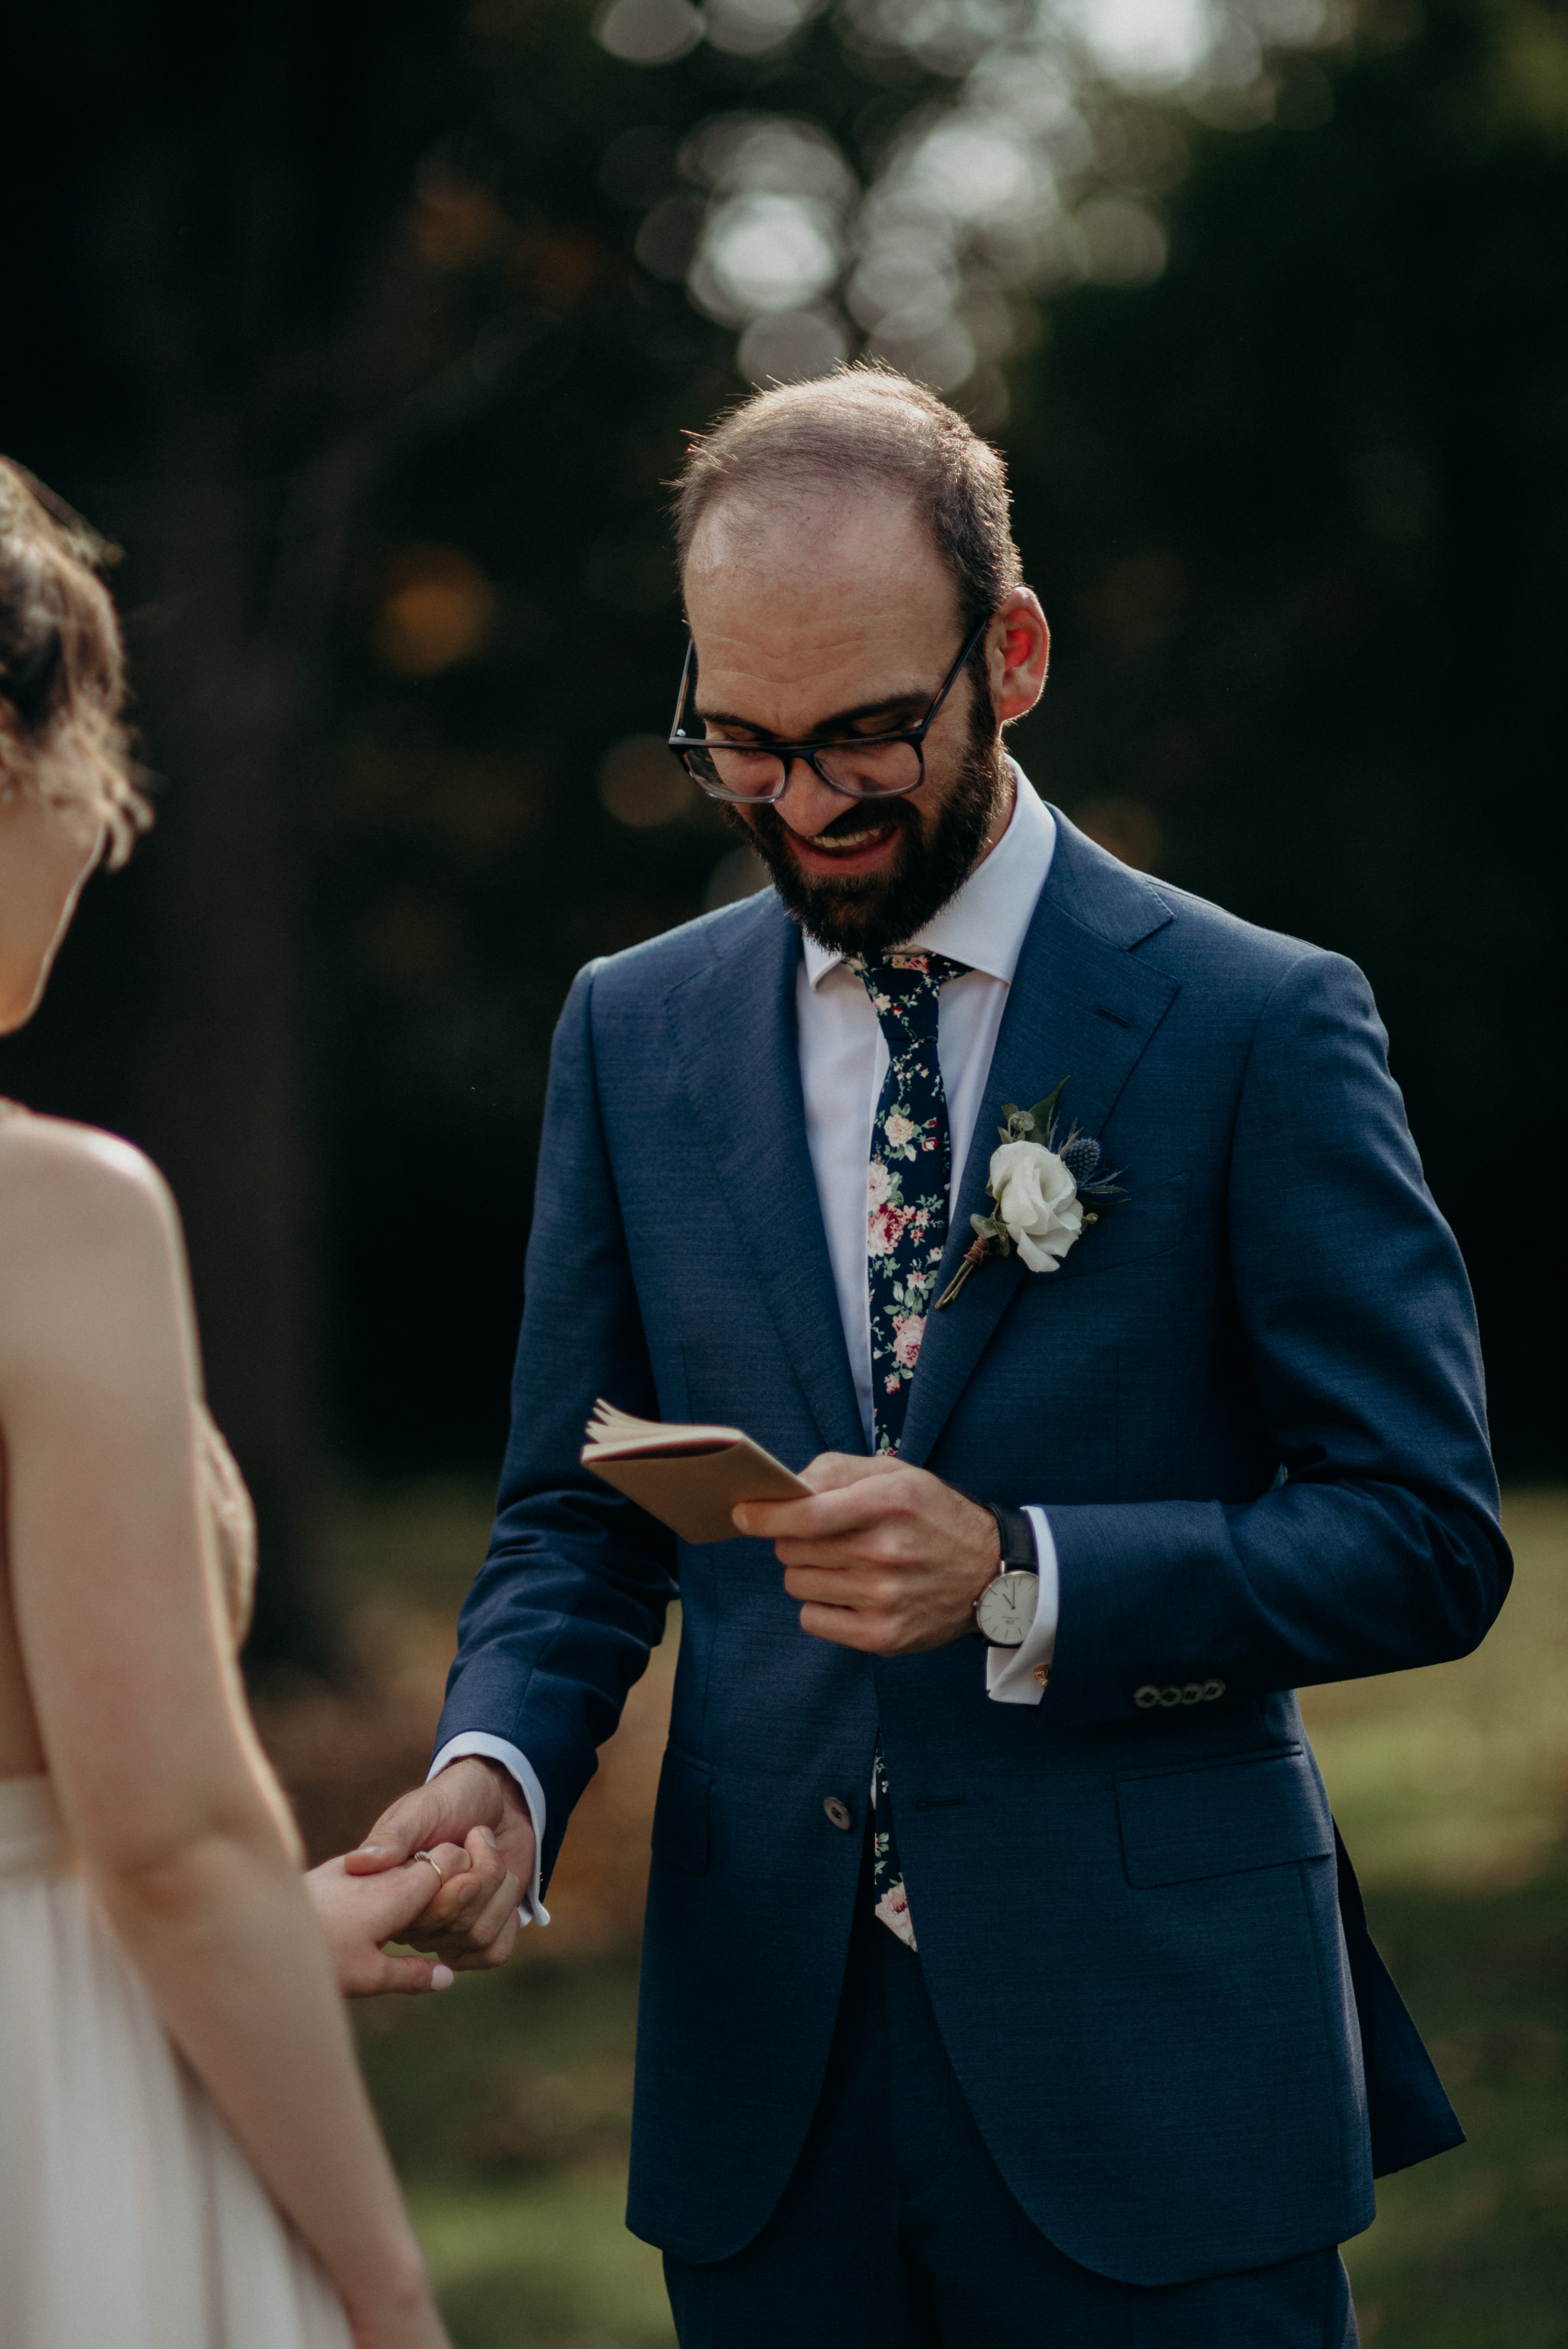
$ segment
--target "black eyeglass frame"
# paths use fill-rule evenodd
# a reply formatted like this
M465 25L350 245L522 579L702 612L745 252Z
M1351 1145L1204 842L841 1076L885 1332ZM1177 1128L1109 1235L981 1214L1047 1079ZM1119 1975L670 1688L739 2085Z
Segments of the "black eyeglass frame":
M892 733L799 742L762 741L739 743L715 738L696 738L683 732L681 721L691 684L696 657L695 639L689 636L668 746L681 759L690 777L707 796L729 804L759 805L775 803L787 791L795 761L803 760L825 787L851 802L905 796L923 787L925 779L923 741L959 678L983 639L995 614L986 614L965 642L918 727ZM905 742L916 749L918 771L915 781L907 784L858 792L835 781L819 765L816 754L825 750L862 750L892 747ZM758 792L730 792L696 771L690 754L721 748L778 758L781 762L780 781L776 790Z

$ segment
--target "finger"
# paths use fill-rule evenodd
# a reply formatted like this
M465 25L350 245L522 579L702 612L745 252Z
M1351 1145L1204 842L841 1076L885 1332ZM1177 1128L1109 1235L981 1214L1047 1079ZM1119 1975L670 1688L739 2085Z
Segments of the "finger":
M380 1976L376 1985L376 1993L422 1994L449 1987L455 1977L451 1967L428 1957L411 1954L383 1952L381 1960Z
M869 1456L828 1453L817 1456L800 1472L802 1481L811 1487L814 1494L839 1489L895 1471L901 1464L892 1455ZM740 1504L731 1514L739 1530L773 1538L779 1525L789 1520L781 1515L798 1508L800 1503L759 1501Z
M474 1971L494 1968L505 1963L511 1953L521 1929L517 1904L521 1895L521 1887L513 1877L500 1899L500 1915L494 1934L483 1945L453 1958L451 1961L456 1971Z
M896 1473L902 1464L895 1455L888 1454L867 1456L828 1453L818 1456L800 1472L801 1478L816 1494L839 1489L869 1478Z
M895 1467L876 1477L867 1476L802 1500L742 1503L731 1513L738 1530L775 1541L791 1538L820 1539L861 1531L892 1517L907 1516L910 1504L904 1493L889 1489L886 1477L901 1473Z
M802 1606L799 1612L800 1628L809 1635L862 1652L882 1654L892 1652L896 1638L895 1628L885 1615L870 1611L810 1603Z
M407 1861L399 1870L389 1871L382 1878L390 1905L382 1914L377 1938L402 1931L440 1898L448 1883L467 1874L471 1864L466 1847L449 1843L439 1844Z
M420 1947L443 1936L467 1936L477 1920L491 1903L499 1887L507 1880L509 1872L490 1829L480 1827L470 1830L464 1854L464 1872L441 1888L413 1920Z
M447 1818L451 1804L438 1778L429 1785L402 1796L385 1810L358 1847L344 1856L346 1871L352 1874L369 1874L404 1863L418 1850L451 1838L456 1820Z
M499 1795L490 1771L460 1760L421 1787L401 1796L384 1812L356 1850L345 1856L348 1873L366 1874L400 1864L420 1848L431 1848L442 1842L463 1842L478 1817L488 1816Z
M819 1568L790 1568L782 1578L786 1595L799 1603L820 1603L841 1611L886 1612L892 1610L906 1594L898 1578L880 1569L825 1570Z

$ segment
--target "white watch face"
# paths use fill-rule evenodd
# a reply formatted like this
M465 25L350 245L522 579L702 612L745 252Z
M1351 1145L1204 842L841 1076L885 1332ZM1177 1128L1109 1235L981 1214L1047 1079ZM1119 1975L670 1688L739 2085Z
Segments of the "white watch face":
M975 1607L975 1621L982 1636L992 1645L1013 1647L1021 1645L1033 1625L1038 1591L1038 1576L1025 1569L1013 1569L1001 1574L984 1589Z

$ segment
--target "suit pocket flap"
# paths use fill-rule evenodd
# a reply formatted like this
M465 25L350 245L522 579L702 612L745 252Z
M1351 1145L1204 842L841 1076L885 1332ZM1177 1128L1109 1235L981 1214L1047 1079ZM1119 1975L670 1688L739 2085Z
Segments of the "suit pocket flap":
M652 1849L657 1859L696 1877L707 1874L709 1862L711 1770L672 1746L665 1750L660 1778L652 1828Z
M1123 1775L1115 1782L1126 1876L1134 1888L1150 1889L1326 1856L1333 1851L1332 1826L1326 1799L1306 1754L1298 1746L1198 1766Z
M1186 1227L1191 1185L1191 1173L1179 1173L1140 1191L1130 1177L1127 1186L1129 1195L1112 1205L1100 1223L1083 1235L1061 1264L1062 1276L1078 1278L1171 1252L1181 1245Z

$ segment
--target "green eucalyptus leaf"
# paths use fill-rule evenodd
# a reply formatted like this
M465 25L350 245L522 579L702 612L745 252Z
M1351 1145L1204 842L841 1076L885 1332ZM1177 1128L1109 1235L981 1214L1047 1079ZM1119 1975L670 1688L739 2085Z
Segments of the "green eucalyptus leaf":
M1047 1097L1034 1105L1031 1114L1037 1130L1048 1132L1054 1122L1057 1109L1068 1080L1065 1077Z

